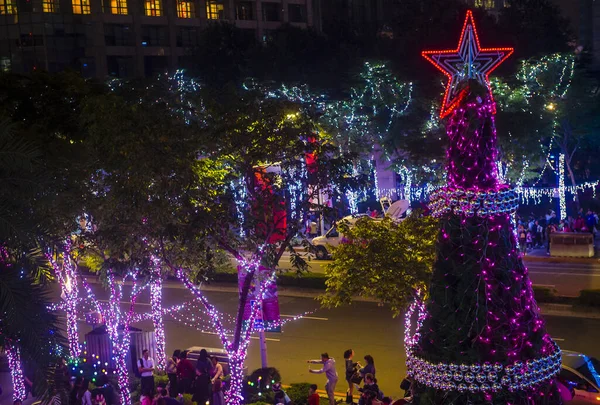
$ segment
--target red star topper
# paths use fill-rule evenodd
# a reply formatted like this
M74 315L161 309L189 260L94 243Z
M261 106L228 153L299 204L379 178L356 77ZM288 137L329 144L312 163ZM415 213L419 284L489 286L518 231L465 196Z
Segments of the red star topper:
M453 50L423 51L422 55L448 77L448 83L446 87L440 114L442 118L450 114L459 103L460 99L459 83L466 79L475 79L490 89L489 75L514 52L514 48L481 48L472 12L468 10L457 49Z

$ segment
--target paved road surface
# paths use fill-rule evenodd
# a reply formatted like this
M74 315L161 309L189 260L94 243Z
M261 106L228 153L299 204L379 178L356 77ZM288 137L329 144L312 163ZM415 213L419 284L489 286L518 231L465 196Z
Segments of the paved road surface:
M554 263L550 262L528 261L525 257L525 263L529 270L530 277L534 284L548 286L556 289L559 294L567 296L577 296L582 289L600 289L600 265L592 263L588 264L568 263ZM321 261L313 259L309 261L309 271L317 273L324 273L326 264L332 261ZM291 266L288 253L280 259L280 268L290 270Z
M310 298L280 297L281 313L288 316L315 310L308 318L285 324L282 334L267 334L269 363L279 369L285 383L306 381L323 385L324 377L308 373L307 359L318 358L321 352L326 351L338 361L338 372L342 371L343 351L352 347L360 360L366 354L371 354L375 359L379 383L386 394L400 395L399 383L405 374L403 340L403 322L401 318L394 319L389 310L372 303L357 303L350 306L328 310L319 308L318 303ZM579 351L600 358L600 349L597 344L600 333L600 320L547 317L548 330L564 349ZM170 353L176 348L183 349L192 346L221 347L215 335L201 332L185 326L169 318L166 322L167 348ZM208 296L218 309L233 314L237 306L237 293L207 292ZM190 294L179 285L174 284L165 289L165 306L175 305L191 298ZM258 341L252 340L247 363L250 370L260 367ZM149 310L149 297L145 295L139 299L141 312ZM148 321L135 325L149 331L152 327ZM81 325L81 331L89 331L89 326Z

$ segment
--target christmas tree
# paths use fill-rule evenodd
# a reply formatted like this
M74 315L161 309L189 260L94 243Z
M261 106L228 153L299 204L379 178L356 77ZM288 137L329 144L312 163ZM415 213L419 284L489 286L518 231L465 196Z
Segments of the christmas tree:
M561 359L560 350L548 334L533 295L531 282L516 246L511 217L517 207L516 193L498 180L496 162L496 134L494 122L495 105L488 84L488 74L513 51L506 48L484 49L480 47L472 17L469 12L458 49L454 51L428 51L423 54L446 73L450 79L442 114L452 114L447 124L447 132L450 141L447 153L448 185L431 196L432 213L440 218L440 230L437 243L437 255L427 302L420 314L417 334L407 341L407 369L417 382L415 390L422 404L507 404L516 405L561 404L554 378L560 370Z

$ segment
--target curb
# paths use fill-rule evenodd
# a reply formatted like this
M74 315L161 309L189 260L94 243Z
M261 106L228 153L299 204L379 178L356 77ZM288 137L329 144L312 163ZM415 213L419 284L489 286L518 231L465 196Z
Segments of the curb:
M600 264L600 258L593 257L591 258L564 257L555 257L547 256L549 257L539 256L535 256L527 255L522 257L525 263L529 262L533 262L560 263L565 263L588 264Z
M543 315L549 316L590 319L600 319L600 311L580 311L574 310L572 305L562 304L539 304L540 309Z

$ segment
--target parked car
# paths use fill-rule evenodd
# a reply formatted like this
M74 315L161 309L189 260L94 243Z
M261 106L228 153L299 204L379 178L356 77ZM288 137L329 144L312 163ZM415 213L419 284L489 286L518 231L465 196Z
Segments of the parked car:
M223 372L225 376L230 374L229 360L228 353L224 349L203 347L198 346L194 346L187 349L188 354L187 357L192 363L195 368L201 350L204 349L207 351L209 357L216 357L218 361L223 367ZM248 371L247 367L244 367L244 375L248 375Z
M344 237L339 231L335 223L323 236L314 237L311 241L311 251L314 253L317 260L324 260L330 258L331 248L337 247L342 241ZM399 200L393 203L387 199L383 198L381 202L385 217L388 217L395 221L402 221L410 206L410 202L406 200ZM344 217L340 221L347 223L350 228L354 226L359 219L364 218L369 218L376 221L381 221L383 218L371 218L365 214L357 214Z
M577 352L562 350L562 367L558 379L562 384L568 388L573 396L572 401L567 402L571 405L580 404L600 404L600 374L597 373L600 371L600 362L595 358Z

